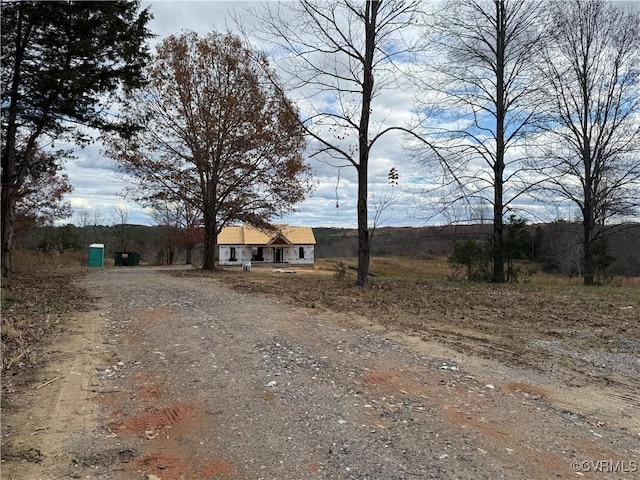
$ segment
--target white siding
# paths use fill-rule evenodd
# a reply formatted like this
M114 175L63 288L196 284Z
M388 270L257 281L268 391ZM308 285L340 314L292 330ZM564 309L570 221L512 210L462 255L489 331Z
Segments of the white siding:
M283 262L293 265L314 265L314 245L291 245L293 246L273 247L263 247L263 255L264 261L259 263L265 264L274 262L274 248L282 248L283 252ZM252 257L252 248L241 245L219 245L219 265L235 265L239 266L246 262L251 261ZM236 254L235 260L230 260L231 248L235 248ZM304 249L304 258L299 258L300 248Z
M243 263L251 260L251 249L246 247L243 245L220 245L219 248L219 265L242 265ZM231 260L230 256L231 252L231 248L235 248L236 252L235 260Z

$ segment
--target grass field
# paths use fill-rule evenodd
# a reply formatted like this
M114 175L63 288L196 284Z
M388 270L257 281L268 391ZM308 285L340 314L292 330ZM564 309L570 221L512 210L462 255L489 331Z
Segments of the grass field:
M375 257L371 259L371 272L375 275L373 279L374 283L379 280L385 281L392 280L419 281L449 281L452 276L452 268L447 258L443 257L436 257L428 259L417 259L405 256L392 256L388 257ZM582 286L582 277L569 277L554 275L543 272L537 268L536 273L520 283L529 283L542 286ZM315 269L335 272L336 264L342 262L355 268L358 259L352 258L317 259ZM606 286L625 287L635 287L640 288L640 277L614 277L611 281L607 282ZM353 280L356 274L352 270Z

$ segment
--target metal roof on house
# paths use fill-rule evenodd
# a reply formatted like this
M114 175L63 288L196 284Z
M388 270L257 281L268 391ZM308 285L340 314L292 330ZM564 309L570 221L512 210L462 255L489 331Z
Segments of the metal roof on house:
M274 243L278 243L282 244L283 239L287 243L308 245L317 243L311 227L297 227L285 225L278 225L276 231L264 231L248 225L241 226L232 226L224 227L216 240L219 245L268 245Z

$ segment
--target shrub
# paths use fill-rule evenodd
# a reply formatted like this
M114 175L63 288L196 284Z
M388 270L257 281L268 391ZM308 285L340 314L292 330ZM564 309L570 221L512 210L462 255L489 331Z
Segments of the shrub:
M334 269L335 269L334 278L337 280L342 281L346 279L348 270L348 265L341 261L335 264Z

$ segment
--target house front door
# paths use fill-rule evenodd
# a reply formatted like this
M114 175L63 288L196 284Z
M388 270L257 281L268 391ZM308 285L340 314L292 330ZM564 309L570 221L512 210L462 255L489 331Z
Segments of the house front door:
M282 263L283 261L283 249L281 248L274 248L274 263Z

